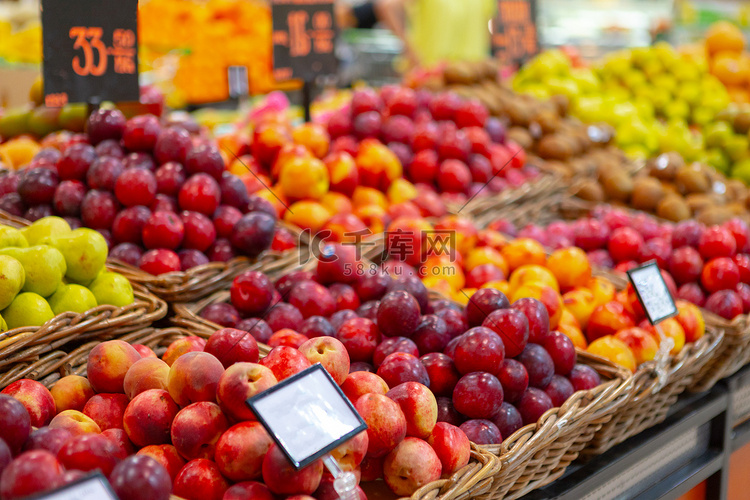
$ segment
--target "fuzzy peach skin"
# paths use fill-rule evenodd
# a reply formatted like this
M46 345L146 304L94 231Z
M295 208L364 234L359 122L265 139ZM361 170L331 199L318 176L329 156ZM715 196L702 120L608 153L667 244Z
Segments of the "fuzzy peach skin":
M223 475L234 482L253 480L261 478L263 459L273 442L270 436L259 422L242 422L231 427L220 437L216 447L215 460Z
M67 430L74 436L86 434L100 434L101 430L96 422L81 412L74 410L65 410L54 417L50 422L49 427L54 428L62 428Z
M87 402L95 393L90 383L87 378L76 375L70 375L62 378L56 382L50 391L54 399L57 413L67 410L74 410L81 411Z
M319 460L298 471L293 466L278 446L274 444L265 455L262 466L262 474L264 482L271 491L279 495L296 495L300 494L311 495L318 487L322 478L323 468L323 463Z
M386 455L405 438L407 427L406 419L398 404L386 396L372 393L361 396L354 405L368 426L367 432L369 441L367 456L380 457Z
M192 403L204 401L215 402L218 382L224 371L224 367L218 359L209 353L201 352L189 352L176 360L171 366L168 381L168 390L173 400L182 407L188 406Z
M436 453L442 464L442 477L447 478L469 463L471 452L471 447L469 439L461 429L445 422L438 422L427 441Z
M256 420L255 416L246 403L247 399L268 389L278 383L271 369L256 363L236 363L228 368L220 378L218 384L216 398L221 409L227 417L234 421Z
M179 410L178 406L172 399L167 391L158 389L150 389L136 396L126 408L123 418L124 428L132 442L140 447L144 446L168 444L170 440L170 431L172 423Z
M364 459L368 449L369 440L367 431L363 431L351 439L334 449L330 453L337 461L343 470L350 471L356 471Z
M406 419L407 431L407 436L418 437L422 439L426 439L430 436L437 421L438 411L436 398L430 390L425 386L416 382L405 382L391 389L386 395L399 405Z
M341 387L344 393L353 404L363 395L369 393L384 395L388 392L389 388L385 381L379 376L373 373L361 371L350 373L345 380Z
M175 341L170 344L161 359L170 366L181 356L189 352L203 351L206 345L206 340L200 337L194 336L189 336Z
M159 462L163 466L164 466L173 482L179 472L186 463L186 462L179 454L174 446L169 444L164 444L162 445L149 445L142 448L136 454L150 456Z
M11 396L18 400L26 409L29 414L32 426L37 428L47 425L56 413L56 404L53 396L47 388L37 381L26 379L21 379L7 386L1 393Z
M98 394L89 399L82 412L93 420L94 420L102 431L113 428L118 429L123 429L123 417L125 410L129 403L128 397L123 394Z
M337 385L342 385L348 376L350 363L349 355L344 345L338 340L332 337L325 336L310 339L303 343L298 349L309 360L311 364L321 363L326 370L330 373Z
M180 410L173 421L171 431L172 442L180 455L187 460L202 458L213 460L217 443L222 434L228 429L228 421L217 404L205 401L192 404Z
M132 365L126 374L124 380L124 388L126 396L131 400L140 393L150 389L159 389L166 390L168 387L168 378L170 370L170 366L160 359L153 357L142 358Z
M442 467L441 462L436 453L428 443L418 438L408 437L401 442L396 448L387 455L383 464L384 478L391 490L399 496L410 496L421 487L439 479L442 473Z
M92 387L97 393L124 393L124 378L128 370L141 356L129 343L117 340L112 340L100 344L94 347L89 355L87 365L87 376Z

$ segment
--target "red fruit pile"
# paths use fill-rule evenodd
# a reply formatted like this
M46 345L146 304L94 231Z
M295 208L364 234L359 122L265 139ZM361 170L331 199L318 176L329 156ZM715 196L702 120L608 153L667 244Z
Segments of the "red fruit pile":
M577 363L573 343L562 333L550 330L547 308L537 299L520 299L511 306L502 293L494 289L480 289L465 308L445 300L429 300L426 288L416 276L393 278L385 272L357 274L349 246L333 244L326 249L338 258L319 261L316 272L295 272L279 279L275 285L262 273L250 271L236 278L231 287L231 303L213 304L202 311L202 316L221 325L248 331L258 340L275 348L300 346L309 339L324 335L335 337L345 346L352 364L352 377L358 371L375 372L390 389L412 381L430 388L438 403L438 421L460 426L472 441L482 444L499 443L523 425L534 422L546 411L563 403L574 391L596 387L600 382L597 372Z
M399 158L404 170L404 176L420 188L428 188L444 194L445 199L464 204L468 198L475 195L482 196L498 193L509 187L518 187L539 174L538 169L526 165L526 153L518 144L506 138L504 125L496 118L490 117L487 109L478 100L465 100L450 92L435 94L398 86L387 86L378 91L369 88L353 92L351 105L333 114L326 125L332 141L331 151L345 151L357 157L360 140L375 139L382 141Z
M48 215L62 216L74 227L85 226L101 231L111 246L110 256L154 274L183 270L212 261L226 261L237 255L257 256L273 244L275 232L275 210L264 200L249 196L245 184L237 177L225 171L224 161L217 147L201 137L191 135L183 125L163 125L154 115L140 115L127 121L119 110L98 110L91 115L87 123L87 134L61 136L60 149L44 148L21 171L8 173L0 181L0 209L33 221Z
M518 236L530 237L551 248L579 247L588 252L590 263L624 272L650 260L656 260L669 287L675 297L692 302L726 319L732 319L741 314L750 312L750 229L742 219L732 219L723 224L707 227L694 220L683 221L676 224L659 222L645 214L633 214L620 210L607 208L596 210L590 217L571 222L557 221L544 228L531 224L518 231ZM515 231L506 221L497 221L489 227L504 231Z

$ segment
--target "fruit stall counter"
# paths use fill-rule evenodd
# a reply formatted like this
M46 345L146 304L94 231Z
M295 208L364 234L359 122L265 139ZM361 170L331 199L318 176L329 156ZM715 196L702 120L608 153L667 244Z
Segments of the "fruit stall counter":
M603 500L624 498L694 500L734 499L747 497L748 473L746 457L750 451L750 398L750 367L746 367L735 375L723 381L708 392L697 394L684 394L673 407L666 421L634 437L586 463L576 463L569 467L564 476L547 486L524 496L522 500L565 500L594 499Z

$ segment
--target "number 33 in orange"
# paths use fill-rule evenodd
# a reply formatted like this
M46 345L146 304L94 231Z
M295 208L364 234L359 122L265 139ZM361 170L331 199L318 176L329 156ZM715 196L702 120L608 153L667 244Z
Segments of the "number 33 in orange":
M102 32L102 28L89 27L89 28L79 26L70 28L69 37L75 39L74 49L82 49L84 62L82 66L79 55L74 57L72 63L72 67L75 73L82 76L92 75L95 76L100 76L106 71L107 65L107 50L105 44L101 41ZM98 51L98 63L94 65L94 50Z

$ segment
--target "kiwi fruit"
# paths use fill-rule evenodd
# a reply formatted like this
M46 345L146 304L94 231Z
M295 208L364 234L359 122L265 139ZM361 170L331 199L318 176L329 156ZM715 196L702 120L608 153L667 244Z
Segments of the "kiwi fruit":
M706 193L711 187L707 175L699 168L695 168L692 166L683 166L677 170L675 177L675 183L680 191L685 194L696 193Z
M735 216L735 215L730 209L725 206L710 206L698 213L697 213L695 218L700 222L707 225L715 225L722 224Z
M602 202L606 200L604 191L601 185L596 181L592 179L586 179L579 184L575 195L584 200L595 202Z
M517 100L505 102L505 110L512 124L524 127L528 127L528 126L532 119L531 107L529 105Z
M737 179L732 179L726 181L727 194L730 200L735 201L744 201L748 195L748 191L746 187L743 182Z
M629 200L633 192L633 180L623 171L618 169L611 172L605 173L602 177L602 186L609 200L615 200L625 202Z
M691 210L695 213L702 211L712 206L716 205L716 201L710 194L696 193L686 195L685 200Z
M545 159L567 160L569 158L574 155L573 147L570 143L564 136L557 134L553 134L542 137L537 145L537 151L539 156Z
M647 168L650 175L657 179L672 181L676 175L678 167L675 163L670 161L667 154L663 154L651 159L647 163Z
M658 204L656 212L659 217L675 222L678 222L690 218L692 212L682 197L675 195L667 195Z
M646 211L653 211L665 195L664 189L658 179L646 176L636 178L633 182L633 191L631 199L631 204L633 208Z
M539 123L543 133L546 134L550 134L556 132L560 127L560 119L558 115L553 111L549 110L542 110L535 114L534 119L535 122Z
M534 141L531 135L527 129L523 127L510 127L506 133L507 137L517 143L525 149L530 149Z

